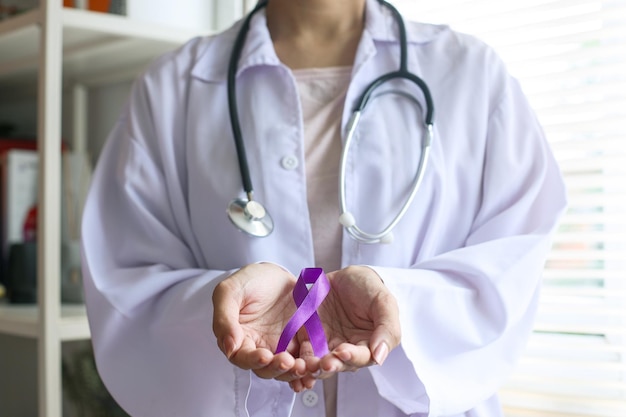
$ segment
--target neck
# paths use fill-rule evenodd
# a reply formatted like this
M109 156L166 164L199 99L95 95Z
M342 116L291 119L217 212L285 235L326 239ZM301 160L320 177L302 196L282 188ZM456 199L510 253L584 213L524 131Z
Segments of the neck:
M269 0L266 13L268 28L278 56L285 64L293 68L302 68L314 66L330 66L351 65L363 30L364 22L365 0Z
M363 26L363 17L365 6L365 0L269 0L267 7L267 14L268 26L273 39L279 39L283 37L304 36L309 36L321 38L344 36L355 31L361 31Z

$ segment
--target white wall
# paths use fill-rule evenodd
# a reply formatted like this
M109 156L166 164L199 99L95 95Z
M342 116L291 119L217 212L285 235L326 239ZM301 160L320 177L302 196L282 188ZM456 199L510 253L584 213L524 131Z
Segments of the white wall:
M127 100L132 85L132 81L127 81L93 88L89 89L88 104L88 123L87 128L88 144L87 148L92 160L94 166L101 149L105 142L108 135L115 124Z
M127 0L127 15L131 18L138 21L145 21L162 24L168 26L176 27L203 32L209 31L212 27L214 20L214 8L213 1L207 0Z

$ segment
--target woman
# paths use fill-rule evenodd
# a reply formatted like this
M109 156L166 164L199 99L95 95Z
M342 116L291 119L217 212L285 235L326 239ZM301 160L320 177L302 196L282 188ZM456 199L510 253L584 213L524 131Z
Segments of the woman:
M407 22L407 66L428 85L436 110L435 134L423 184L389 244L362 244L351 238L339 225L338 180L340 152L353 106L369 83L380 75L398 70L401 61L400 22L388 6L376 0L271 0L252 17L236 66L237 110L256 192L274 218L274 232L262 239L238 231L223 213L234 196L243 194L227 99L228 63L242 22L215 36L197 39L156 61L135 84L129 104L111 134L97 168L83 221L84 271L88 312L99 371L113 396L132 416L444 416L487 417L502 416L496 393L519 356L530 332L537 304L541 272L554 226L565 205L564 189L558 169L537 122L518 85L492 51L478 41L444 27ZM410 190L420 158L426 100L417 85L393 79L365 110L348 157L345 179L347 203L364 230L381 230L395 216ZM318 310L331 353L316 358L306 331L300 331L284 352L275 353L280 333L296 309L291 293L302 267L323 267L332 289Z

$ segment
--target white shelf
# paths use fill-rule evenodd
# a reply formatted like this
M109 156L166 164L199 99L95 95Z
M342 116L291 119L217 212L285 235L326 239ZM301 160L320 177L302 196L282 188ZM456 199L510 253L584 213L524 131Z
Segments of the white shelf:
M114 81L131 79L153 59L179 46L200 33L179 28L138 21L122 16L68 8L63 8L61 14L63 54L62 59L62 76L64 83L79 83L87 86ZM37 8L20 15L0 22L0 99L7 101L13 97L36 96L38 89L38 67L40 63L40 37L43 12ZM19 306L0 304L0 334L6 334L34 338L40 337L39 310L37 306ZM90 337L84 306L64 306L57 322L57 331L61 341L85 339Z
M82 103L88 86L131 80L155 58L202 33L151 23L132 20L127 17L61 7L61 0L40 0L38 8L4 21L0 21L0 100L5 104L11 104L13 99L34 98L37 104L37 134L43 170L39 178L39 220L38 241L40 245L38 279L40 283L38 305L26 306L0 304L0 334L30 338L38 341L38 401L39 417L57 417L62 415L61 370L58 362L61 355L61 342L90 339L90 332L84 306L61 305L58 272L60 268L60 189L60 172L61 112L64 89L74 92L74 123L86 120L76 103ZM74 131L75 136L84 136L79 128Z
M157 56L175 48L199 33L147 22L135 21L123 16L67 8L62 10L63 40L63 79L89 85L106 82L112 78L131 78ZM41 13L36 9L16 17L0 22L0 96L9 97L17 93L35 95L37 86L36 79L39 56L40 30L39 24Z
M39 316L39 308L35 305L8 305L4 304L0 306L0 334L24 337L29 338L38 338L40 333ZM83 340L91 338L84 305L63 305L61 308L61 316L58 320L57 329L61 341Z
M38 318L38 309L34 306L12 306L0 305L0 333L5 334L33 338L37 338L39 333Z
M136 21L120 16L73 9L63 9L64 75L73 78L85 83L98 79L106 74L114 73L142 68L157 56L175 48L198 34L176 28Z

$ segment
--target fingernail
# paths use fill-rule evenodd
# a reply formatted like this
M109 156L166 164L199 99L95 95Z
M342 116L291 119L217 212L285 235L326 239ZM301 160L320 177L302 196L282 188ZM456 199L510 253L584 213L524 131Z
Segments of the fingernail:
M235 341L234 340L231 336L227 336L224 341L224 352L226 356L230 359L234 352L236 347Z
M378 365L382 365L386 359L389 353L389 349L386 343L383 343L378 346L373 355L373 357L375 361Z
M322 375L322 371L323 370L319 369L313 373L312 374L313 377L316 378L320 377Z
M338 352L334 352L335 356L336 356L344 362L350 361L352 358L352 354L351 356L350 352L344 351L336 351Z

